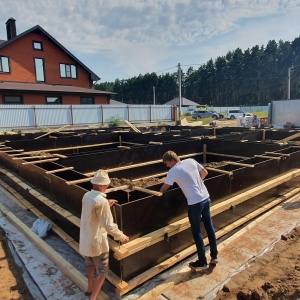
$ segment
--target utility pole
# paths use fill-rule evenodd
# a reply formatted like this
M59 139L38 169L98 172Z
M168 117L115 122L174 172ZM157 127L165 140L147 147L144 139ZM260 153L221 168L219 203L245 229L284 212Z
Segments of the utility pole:
M153 86L153 105L155 105L155 86Z
M181 70L180 63L178 63L178 78L179 94L179 122L181 119L181 105L182 101L181 92Z
M291 68L293 67L289 67L288 70L288 95L287 100L290 100L290 88L291 74Z

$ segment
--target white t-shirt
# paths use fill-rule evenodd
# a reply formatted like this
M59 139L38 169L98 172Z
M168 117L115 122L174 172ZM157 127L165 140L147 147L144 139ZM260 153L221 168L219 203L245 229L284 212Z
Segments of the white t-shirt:
M178 184L187 199L188 205L192 205L200 202L205 200L210 197L207 189L203 181L200 177L199 173L203 168L203 166L199 164L196 160L190 158L181 161L174 165L169 171L165 180L165 184L171 185L175 182Z

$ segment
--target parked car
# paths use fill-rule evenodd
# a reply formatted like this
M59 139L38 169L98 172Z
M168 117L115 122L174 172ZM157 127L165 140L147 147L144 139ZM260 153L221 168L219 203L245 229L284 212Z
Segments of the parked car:
M234 119L240 117L242 117L245 112L243 110L239 109L235 109L233 110L229 110L226 112L224 117L228 119Z
M195 110L192 115L193 120L194 119L203 118L209 118L218 119L219 117L218 113L213 113L209 111L205 110Z
M193 114L194 110L195 109L190 108L186 111L185 115L187 116L191 116Z
M217 111L210 111L211 113L216 114L219 116L219 120L220 119L224 118L224 114L216 112Z

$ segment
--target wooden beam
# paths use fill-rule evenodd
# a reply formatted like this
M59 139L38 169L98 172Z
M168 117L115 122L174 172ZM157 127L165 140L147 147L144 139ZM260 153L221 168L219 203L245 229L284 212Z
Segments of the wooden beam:
M278 143L285 143L294 139L300 137L300 132L297 133L292 135L288 137L278 141Z
M18 157L14 157L11 159L16 160L21 160L40 158L48 158L53 156L45 155L37 155L35 156L30 156Z
M136 186L134 186L133 185L132 190L136 190L150 194L157 196L162 196L163 194L164 193L160 192L144 188Z
M27 165L40 163L51 162L59 160L59 158L50 158L52 159L47 159L34 161L26 162L22 163L22 165Z
M64 167L66 168L57 169L44 172L47 174L51 174L55 173L69 170L73 170L75 168L73 167Z
M154 145L163 145L163 143L161 142L149 141L149 144Z
M24 223L12 213L8 210L0 203L0 209L7 219L19 230L28 238L31 243L32 243L44 254L71 280L84 292L87 290L87 278L71 264L66 260L57 252L51 247L42 239L37 235ZM100 293L104 299L108 300L110 299L102 290Z
M252 164L248 164L236 162L229 161L226 163L234 165L247 167L252 168L256 166Z
M254 226L261 220L265 219L265 216L268 215L279 208L277 205L284 201L287 203L295 200L298 195L292 197L287 201L281 199L273 201L260 209L244 217L242 217L238 220L220 230L216 231L216 236L218 239L230 232L238 228L248 222L249 220L261 215L261 214L266 213L257 219L257 222L253 222L245 228L239 230L238 235L242 234L243 232L247 231ZM120 295L122 295L133 289L138 285L144 282L144 278L147 280L155 276L156 269L158 269L157 272L159 272L159 268L165 269L175 264L193 254L197 251L195 245L189 247L163 262L149 270L138 276L127 282L127 286L116 291ZM173 287L179 282L183 280L190 275L193 271L188 267L183 267L177 272L171 273L169 277L165 280L156 283L155 287L149 291L138 298L140 300L150 300L158 298L162 294ZM226 246L226 241L219 243L218 248L219 250ZM208 245L208 240L206 237L204 240L205 247ZM150 273L154 273L152 277L148 277L152 274ZM269 211L269 209L273 209L273 211Z
M234 158L241 159L248 159L252 157L238 156L232 155L219 153L209 152L207 152L207 154L221 156Z
M232 171L228 171L220 169L209 167L205 167L205 169L213 171L220 173L226 174L230 176L234 175L233 174L233 173Z
M125 123L131 127L135 132L140 133L142 132L127 120L125 120Z
M162 162L161 158L160 160L149 161L147 162L135 164L129 165L124 166L115 168L107 169L105 170L108 172L113 172L117 171L130 169L138 167L145 166L153 164L162 163ZM191 153L193 154L181 155L178 157L183 158L191 157L193 156L203 154L201 153ZM94 172L90 172L88 173L84 173L85 176L92 176L96 173Z
M62 159L66 159L69 157L64 155L58 154L51 154L55 157L62 158Z
M52 133L57 132L63 129L64 128L68 127L69 126L71 125L65 125L61 127L54 130L52 130L40 136L34 138L34 139L38 139L42 137L46 136Z
M282 160L280 159L282 158L273 156L261 155L254 155L254 157L263 158L269 159Z
M69 181L64 182L68 185L74 185L76 184L90 181L93 177L86 177L88 178L84 178L70 181Z
M267 152L266 150L265 154L269 154L273 155L284 156L289 157L290 155L291 154L287 154L276 152Z
M112 144L118 145L118 143L114 142L108 142L110 143L93 144L81 146L76 146L61 148L46 149L38 151L28 151L21 153L23 154L19 154L11 155L12 156L17 156L25 154L30 154L35 153L33 154L41 153L45 152L45 153L61 151L72 150L77 150L94 147L110 145L114 145ZM13 150L16 151L24 151L24 149L20 150Z
M124 186L119 186L107 189L105 193L109 194L108 193L120 190L124 190L129 188L129 185L122 185Z
M164 173L160 173L152 175L139 178L135 179L132 180L132 182L138 181L140 180L154 178L161 177L167 175L168 172L162 172Z
M214 215L224 211L225 209L229 209L231 207L239 204L270 189L275 187L292 179L296 177L300 176L300 169L294 169L294 170L279 176L273 177L273 179L269 180L268 180L264 183L257 186L253 188L249 189L245 192L239 194L239 195L232 197L229 199L218 204L213 206L211 209L212 215Z

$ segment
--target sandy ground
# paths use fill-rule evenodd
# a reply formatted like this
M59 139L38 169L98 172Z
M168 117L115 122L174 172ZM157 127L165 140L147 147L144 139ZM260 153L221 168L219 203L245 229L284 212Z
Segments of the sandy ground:
M0 295L0 300L9 300L14 299L23 300L28 300L35 299L31 295L23 279L22 274L22 268L16 264L8 246L7 239L4 231L0 227L0 272L1 276Z
M215 299L222 300L229 300L233 299L244 300L260 299L265 300L293 300L300 299L300 227L297 227L287 235L281 237L281 239L272 250L261 257L257 258L249 268L234 276L229 283L224 286Z

